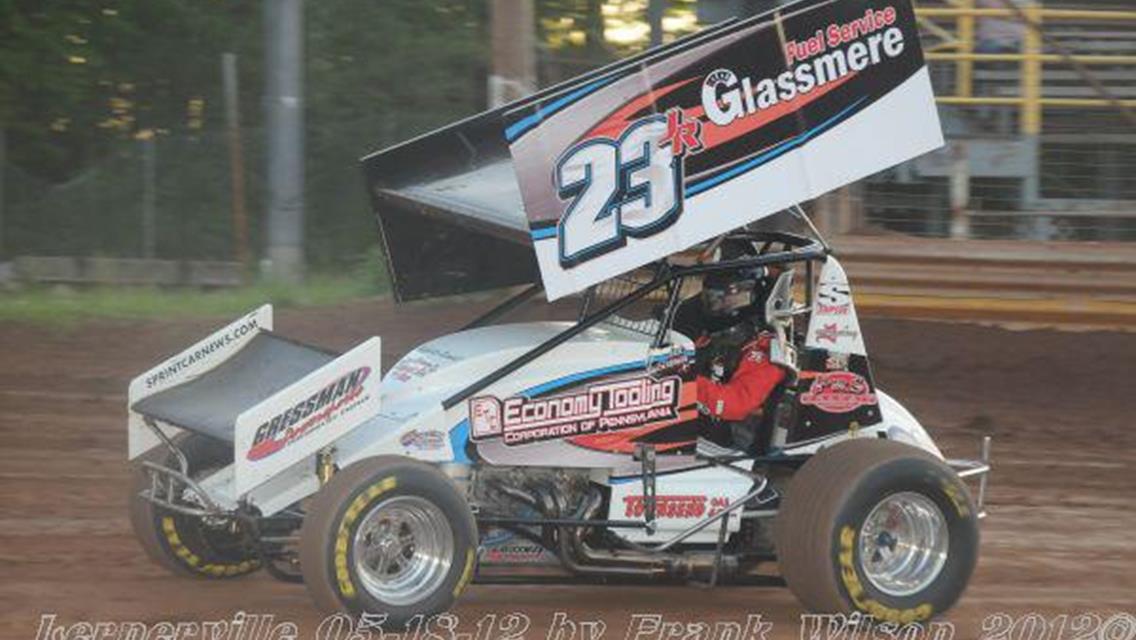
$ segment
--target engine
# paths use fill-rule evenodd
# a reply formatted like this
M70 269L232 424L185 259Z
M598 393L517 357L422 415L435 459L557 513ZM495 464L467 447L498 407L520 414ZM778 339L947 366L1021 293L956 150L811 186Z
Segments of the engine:
M478 511L478 520L483 526L479 561L483 566L512 565L553 566L577 575L596 577L629 577L685 580L709 576L712 572L729 575L739 571L737 554L731 552L717 558L718 568L714 569L716 555L711 552L688 549L657 552L629 543L601 526L582 525L604 517L611 490L592 481L587 470L522 467L477 468L468 484L470 499ZM518 524L518 520L545 520L541 525Z
M535 467L486 467L476 470L469 484L470 501L477 509L480 520L491 522L495 519L535 519L551 517L558 512L568 517L583 513L589 500L597 500L601 494L601 488L589 480L588 471L581 470ZM484 564L560 565L561 561L555 551L557 543L554 527L489 526L483 533L479 560Z

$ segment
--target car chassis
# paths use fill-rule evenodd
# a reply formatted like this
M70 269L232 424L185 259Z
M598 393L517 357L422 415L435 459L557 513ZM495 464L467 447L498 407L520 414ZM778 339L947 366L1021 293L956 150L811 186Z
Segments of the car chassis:
M658 453L650 443L636 443L632 454L643 499L642 518L596 517L605 497L595 491L571 510L555 490L527 490L492 481L484 483L531 515L501 513L473 502L473 516L480 531L503 529L553 552L566 572L547 574L476 571L472 580L481 583L555 582L619 583L647 579L664 582L745 585L779 583L778 578L749 570L776 557L767 547L745 553L727 552L731 518L741 515L747 520L773 520L778 510L746 510L746 505L769 487L771 470L782 469L792 472L806 463L818 450L858 434L834 431L803 446L784 445L770 455L691 456L690 464L720 469L743 478L752 485L720 508L658 539ZM835 261L823 239L789 233L749 231L730 235L762 246L758 255L725 261L680 265L664 260L650 266L647 281L593 311L599 296L597 287L584 296L578 321L446 397L441 403L443 410L457 409L482 392L600 324L620 319L619 312L660 293L666 302L657 312L661 318L650 340L648 361L659 363L689 351L689 346L676 346L670 325L683 298L684 284L711 273L757 267L774 267L786 271L766 309L778 339L773 351L775 362L794 371L789 386L800 373L795 367L794 318L810 313L811 308L792 304L791 266L802 265L805 272L805 300L815 300L814 264ZM159 424L168 414L159 403L134 402L132 409L169 454L165 462L145 458L140 463L147 480L137 496L155 509L226 526L241 535L242 544L254 551L256 562L281 579L299 581L297 554L289 550L303 514L298 501L266 517L248 497L237 500L218 498L217 484L210 488L193 475L187 455ZM359 458L341 438L317 449L295 467L318 482L303 482L303 493L326 484L340 467L347 467ZM977 479L975 506L982 518L989 464L990 437L986 437L977 460L947 460L957 477ZM493 324L541 291L539 285L528 286L464 327L466 331ZM650 539L650 544L621 539L615 551L596 552L583 540L596 531L638 530ZM470 493L480 469L475 464L471 473L454 473L455 464L440 465ZM793 402L780 403L774 429L792 430ZM683 543L697 534L717 530L711 549L683 547ZM878 438L896 437L895 430L875 432ZM193 425L177 420L165 423L191 429ZM807 222L802 211L793 213ZM295 470L283 475L295 479ZM294 486L283 493L296 494Z

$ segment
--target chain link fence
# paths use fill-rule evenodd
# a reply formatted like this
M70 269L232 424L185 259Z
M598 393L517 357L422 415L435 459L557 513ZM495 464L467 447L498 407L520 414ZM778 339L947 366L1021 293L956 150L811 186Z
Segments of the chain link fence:
M0 233L0 255L77 256L128 258L143 257L167 260L236 260L229 139L224 130L214 129L187 135L156 135L149 139L125 139L114 142L107 153L64 183L50 183L9 164L3 167L5 188ZM329 270L356 262L376 244L376 229L357 160L365 153L395 143L451 121L452 114L390 113L367 122L310 123L305 135L306 159L305 214L307 253L314 267ZM262 227L266 201L265 130L251 127L242 131L246 206L252 255L260 255L264 242ZM153 230L152 240L146 239L150 224Z
M1130 3L1081 0L1061 4L1023 0L922 0L916 4L948 146L944 149L867 180L856 188L857 228L868 230L934 236L1060 240L1136 241L1136 187L1130 177L1136 169L1136 12Z

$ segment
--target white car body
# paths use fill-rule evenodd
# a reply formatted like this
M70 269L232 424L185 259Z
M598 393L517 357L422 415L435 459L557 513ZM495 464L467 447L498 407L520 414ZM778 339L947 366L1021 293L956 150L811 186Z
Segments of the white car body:
M445 410L442 401L478 378L487 375L571 326L568 322L533 322L487 326L455 333L426 342L404 356L375 383L365 407L352 418L321 426L318 438L304 439L283 458L264 466L246 460L256 423L311 393L323 379L332 379L368 360L378 370L379 342L374 338L241 414L234 429L235 462L199 482L215 503L226 510L244 503L267 517L316 492L320 486L315 469L317 452L332 451L336 465L342 468L364 458L391 453L458 468L472 463L465 450L469 434L469 403L463 402ZM580 379L645 368L653 356L650 337L609 322L589 329L479 393L504 398L543 388L554 388ZM658 496L684 496L683 508L664 509L654 532L635 529L620 533L635 541L661 540L699 520L721 504L734 501L750 490L751 482L741 475L705 465L690 454L658 456ZM481 463L502 466L548 466L592 469L592 479L612 487L608 519L622 519L633 513L640 480L640 464L627 455L582 449L556 439L511 447L492 441L477 445ZM131 381L130 404L155 392L200 376L243 348L253 332L272 329L272 309L267 304ZM783 448L782 455L807 455L848 437L885 437L913 444L941 458L941 453L922 425L895 399L877 389L881 421L863 429ZM129 419L131 460L160 442L133 409ZM156 376L211 344L218 347L160 380ZM822 274L847 287L842 267L830 257ZM854 307L841 328L858 336L853 349L863 350ZM688 337L671 331L671 343L680 352L691 352L694 346ZM712 528L696 533L691 542L712 542L718 533ZM741 512L734 512L728 522L731 533L739 527ZM178 431L174 426L162 425L169 434Z

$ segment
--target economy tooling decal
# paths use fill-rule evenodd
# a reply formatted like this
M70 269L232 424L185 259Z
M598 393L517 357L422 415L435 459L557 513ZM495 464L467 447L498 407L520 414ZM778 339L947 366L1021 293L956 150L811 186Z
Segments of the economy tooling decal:
M500 438L506 446L638 427L652 422L675 419L682 381L676 375L660 378L643 377L599 383L568 394L544 398L511 397L503 400L493 396L482 396L469 400L469 410L472 440L479 441Z

